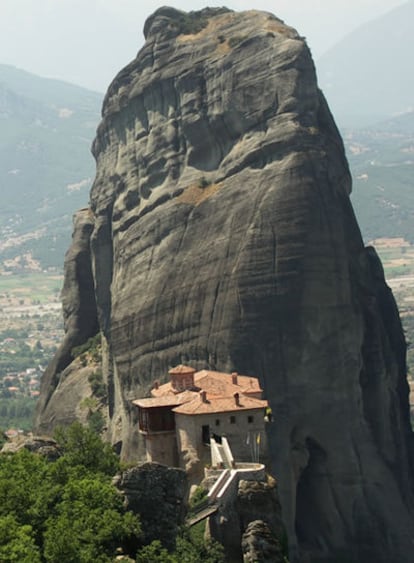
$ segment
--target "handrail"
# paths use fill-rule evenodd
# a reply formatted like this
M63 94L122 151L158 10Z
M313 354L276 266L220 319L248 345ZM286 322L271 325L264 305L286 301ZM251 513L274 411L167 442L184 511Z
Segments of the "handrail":
M207 498L212 502L216 499L222 488L225 484L227 480L230 473L230 469L225 469L214 484L212 488L210 490Z
M227 438L224 435L222 438L222 449L225 459L226 462L227 460L227 466L231 468L234 468L235 464L234 458L229 445Z
M189 527L191 527L212 515L218 510L218 504L214 503L192 513L187 517L186 524Z

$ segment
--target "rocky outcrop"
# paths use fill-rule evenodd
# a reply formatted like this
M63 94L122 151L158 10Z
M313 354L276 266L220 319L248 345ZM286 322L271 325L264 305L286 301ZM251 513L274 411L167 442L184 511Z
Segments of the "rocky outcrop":
M284 562L283 557L287 554L282 551L281 543L287 551L286 532L282 520L281 506L279 500L276 481L273 477L269 476L263 481L252 475L248 478L241 473L240 480L234 482L226 489L226 493L220 500L217 512L210 516L208 530L210 535L224 546L226 558L230 563L243 561L262 561ZM260 551L262 559L253 559L259 556ZM261 524L252 526L253 522ZM268 557L275 556L273 560Z
M285 531L282 520L282 513L278 494L276 480L269 476L265 482L257 481L240 480L237 495L237 513L239 514L241 530L246 530L251 522L258 520L265 522L276 538L280 541L285 535Z
M56 461L62 454L61 450L55 440L48 438L37 436L20 436L5 443L2 448L0 453L15 453L23 449L25 449L31 452L36 453L44 457L49 461Z
M286 563L286 559L283 554L279 542L266 523L260 520L255 520L250 523L243 535L242 541L243 563Z
M188 14L162 7L145 24L146 43L135 59L113 81L104 101L103 116L93 148L98 170L91 194L91 251L94 293L89 275L91 319L95 320L95 296L100 329L103 333L104 373L108 388L108 438L119 444L126 459L138 456L141 444L130 400L145 395L151 382L167 374L168 367L181 363L200 367L258 375L275 415L268 434L273 473L277 475L284 518L291 545L290 559L368 561L409 563L414 532L413 445L409 420L404 339L396 307L374 251L364 247L349 199L351 181L341 139L317 82L314 67L306 42L295 31L270 14L253 11L236 13L221 8ZM45 409L55 392L66 356L62 348L45 375L37 417L39 427L51 425ZM85 302L77 312L84 318ZM79 288L77 276L71 282Z
M140 515L144 543L149 543L155 539L161 539L164 546L171 548L175 546L175 541L179 527L183 525L186 512L185 500L187 495L187 481L186 474L183 470L154 463L146 463L126 470L114 478L114 483L120 490L125 499L125 505L126 509Z

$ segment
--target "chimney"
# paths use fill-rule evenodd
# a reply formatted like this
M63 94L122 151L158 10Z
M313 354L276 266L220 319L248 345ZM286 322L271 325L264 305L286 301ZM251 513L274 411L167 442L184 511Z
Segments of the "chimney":
M235 402L236 406L240 406L240 396L238 392L235 392L233 395Z
M236 372L232 372L232 383L235 385L239 384L238 383L238 373Z
M181 392L187 389L191 389L194 385L194 375L196 371L195 369L188 366L179 365L169 370L169 372L171 379L171 384L173 389L178 392Z
M201 392L200 390L200 396L201 400L203 403L207 403L207 395L206 391L202 390Z

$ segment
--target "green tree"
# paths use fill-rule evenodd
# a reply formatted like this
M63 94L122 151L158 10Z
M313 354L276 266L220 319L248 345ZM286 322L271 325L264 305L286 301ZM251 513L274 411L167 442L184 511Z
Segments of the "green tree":
M110 481L118 462L114 463L112 450L107 448L97 436L87 429L75 427L63 433L65 452L57 461L52 462L39 455L23 449L17 453L0 455L0 545L7 557L0 550L0 561L21 561L25 563L36 563L40 561L67 563L88 563L92 561L102 563L113 561L117 547L121 546L134 553L141 534L140 522L138 517L124 509L122 497ZM76 458L75 451L76 445L80 445L80 459ZM5 534L9 528L10 534Z
M119 468L119 460L108 443L104 443L96 433L92 430L83 426L79 422L75 422L69 428L65 429L60 428L55 433L55 438L63 450L65 462L72 466L81 466L96 473L100 472L107 475L114 475Z
M153 540L149 545L145 546L138 551L136 559L136 563L178 563L177 559L172 555L164 548L159 540Z
M102 431L105 425L105 421L103 416L101 412L100 411L96 411L91 413L88 415L88 425L89 429L95 433L100 434Z
M21 526L12 515L0 516L0 561L3 563L40 563L41 561L39 549L36 545L34 540L32 527L28 525Z
M38 563L42 561L52 563L108 563L113 561L118 547L122 547L126 553L136 554L137 548L145 540L141 528L141 519L124 509L122 497L110 481L120 463L108 444L104 444L96 434L76 423L66 430L60 430L57 434L62 453L59 459L52 461L23 449L17 453L0 455L0 562ZM197 526L176 536L176 532L169 533L171 553L159 542L166 539L166 526L171 525L171 518L164 516L165 508L160 498L160 503L154 503L152 495L152 503L157 505L157 512L145 511L142 515L142 527L145 523L147 541L156 540L138 551L137 558L138 563L223 563L222 547L215 542L204 542L201 530Z
M206 563L224 563L225 561L224 548L220 543L214 540L204 540L204 525L199 529L185 529L183 533L177 537L175 555L177 562L193 563L197 563L201 562ZM202 528L203 533L199 533Z
M46 524L46 531L44 537L44 556L46 561L65 563L77 562L82 563L96 562L103 563L112 561L116 548L132 537L138 537L141 533L139 519L130 512L124 512L121 498L114 487L103 476L85 478L80 480L70 480L64 488L61 501L57 509L57 514L49 519Z
M46 518L50 507L55 502L55 493L53 485L50 481L48 474L48 462L40 456L34 455L24 449L14 454L0 455L0 516L12 515L21 525L30 525L34 530L41 529L42 523Z
M169 553L167 549L163 547L161 541L157 540L152 541L149 545L145 546L138 551L136 559L136 563L224 563L225 559L223 546L214 540L209 540L205 542L199 534L193 534L190 529L185 529L181 535L177 536L176 543L176 548L173 553Z

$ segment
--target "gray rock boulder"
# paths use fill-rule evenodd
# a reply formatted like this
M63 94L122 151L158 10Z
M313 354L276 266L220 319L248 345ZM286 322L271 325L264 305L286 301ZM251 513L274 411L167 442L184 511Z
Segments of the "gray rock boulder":
M243 535L242 541L243 559L243 563L287 563L283 555L279 542L266 523L260 520L255 520L250 523Z
M19 437L5 443L2 448L0 453L6 454L15 453L23 449L25 449L33 453L36 453L44 457L49 461L56 461L62 454L61 450L55 440L46 437L36 436L19 436Z
M310 51L298 33L270 14L254 11L236 13L220 8L189 14L162 7L145 24L146 45L110 85L93 149L97 165L87 229L91 234L91 264L85 263L89 301L75 310L73 319L90 318L92 331L97 313L104 346L104 373L108 387L108 438L120 445L124 458L138 458L142 445L131 400L146 394L152 381L166 376L169 367L181 363L207 368L258 375L275 415L268 432L273 473L277 476L284 520L290 540L292 560L336 560L410 563L414 533L413 440L409 418L404 339L398 312L373 248L365 250L349 199L351 180L341 138L317 82ZM37 414L38 427L51 426L44 409L53 394L68 356L66 343L47 371ZM83 287L79 270L68 286Z
M217 512L210 517L208 530L211 536L224 546L226 558L229 562L239 562L244 558L248 561L254 561L260 548L269 558L276 553L280 555L283 562L281 542L287 543L286 532L282 520L282 513L275 479L268 475L265 481L246 480L240 479L232 494L230 489L220 502ZM256 522L260 522L259 528L251 525ZM280 560L275 557L274 563ZM267 558L266 562L272 560Z
M270 475L265 482L241 480L239 483L237 495L237 511L240 521L240 529L245 531L249 527L250 523L257 520L264 521L277 539L280 540L286 535L282 519L282 514L276 482Z
M113 482L121 492L125 499L125 507L135 513L140 515L144 538L144 543L149 543L155 539L160 539L165 547L174 547L179 526L183 525L186 512L185 500L187 495L187 481L186 474L183 470L154 463L146 463L128 469L115 477Z

